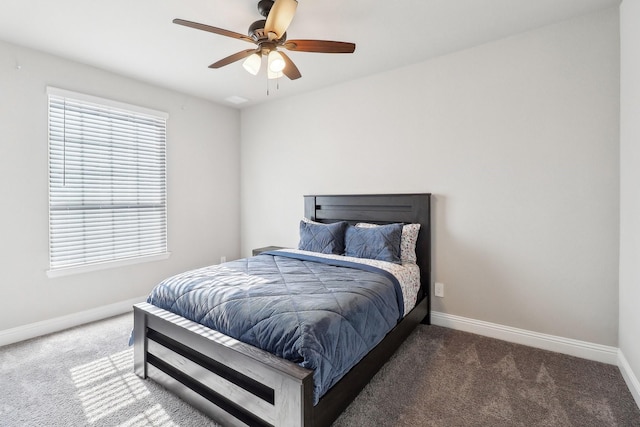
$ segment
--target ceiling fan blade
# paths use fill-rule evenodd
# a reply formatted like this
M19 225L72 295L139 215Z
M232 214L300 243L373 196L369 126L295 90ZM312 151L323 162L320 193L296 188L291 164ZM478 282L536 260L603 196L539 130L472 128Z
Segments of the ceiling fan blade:
M275 0L275 1L267 17L264 29L270 40L279 40L284 34L292 21L298 4L298 0Z
M185 20L181 19L174 19L172 22L176 24L185 26L209 32L237 39L244 40L249 42L254 43L253 39L245 35L231 31L207 25Z
M334 41L316 40L288 40L283 45L287 50L295 51L325 53L354 53L356 46L354 43Z
M260 50L253 49L249 49L244 51L238 52L234 54L220 60L210 65L209 68L213 68L217 69L230 64L237 61L245 58L254 53L258 53Z
M301 77L301 73L297 67L289 57L283 52L279 50L279 52L284 59L285 63L285 67L282 72L286 76L291 80L295 80Z

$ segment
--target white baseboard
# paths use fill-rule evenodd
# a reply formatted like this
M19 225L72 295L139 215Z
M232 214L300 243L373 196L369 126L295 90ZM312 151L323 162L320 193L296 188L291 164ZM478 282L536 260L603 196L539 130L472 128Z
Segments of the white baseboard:
M432 324L473 333L480 335L551 351L609 364L617 365L619 350L615 347L607 346L566 338L534 332L530 331L448 314L437 312L431 312L431 318Z
M631 366L630 366L621 350L619 350L618 355L618 366L625 381L638 407L640 407L640 382L632 370Z
M132 305L147 300L145 296L100 307L48 320L33 323L6 330L0 331L0 346L6 345L52 333L84 324L114 316L132 311Z

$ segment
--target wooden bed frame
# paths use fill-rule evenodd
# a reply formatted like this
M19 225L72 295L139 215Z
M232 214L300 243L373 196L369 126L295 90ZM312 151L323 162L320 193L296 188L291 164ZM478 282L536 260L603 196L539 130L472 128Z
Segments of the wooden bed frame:
M223 425L328 427L346 408L419 323L430 323L430 262L431 256L430 231L430 194L419 194L305 196L305 216L314 221L328 223L337 221L385 223L401 222L422 224L415 251L421 272L421 288L415 308L405 316L385 338L320 399L317 405L313 406L313 371L244 343L167 311L146 303L136 304L134 308L134 370L139 377L153 379Z

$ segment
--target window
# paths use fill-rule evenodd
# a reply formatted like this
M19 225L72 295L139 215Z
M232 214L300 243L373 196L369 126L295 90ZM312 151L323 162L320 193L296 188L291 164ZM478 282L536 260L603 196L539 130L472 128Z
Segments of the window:
M134 262L143 257L167 255L166 152L166 114L102 99L48 87L49 103L49 233L50 274L75 267L98 266L115 261Z

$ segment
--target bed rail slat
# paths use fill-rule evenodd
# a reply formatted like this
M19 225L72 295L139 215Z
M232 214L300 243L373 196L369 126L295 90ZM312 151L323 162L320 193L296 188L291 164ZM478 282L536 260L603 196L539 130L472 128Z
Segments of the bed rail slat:
M156 343L162 347L167 348L193 363L214 373L220 379L239 387L270 404L273 405L274 401L274 390L255 380L230 368L223 364L178 342L151 329L147 330L148 344L149 353L155 353L153 344Z
M149 377L161 385L206 414L224 426L244 427L250 425L243 422L233 415L216 405L210 400L197 393L193 389L152 365L149 365L147 370Z
M244 419L249 424L260 424L264 426L275 426L275 416L274 405L269 403L262 399L256 399L254 394L241 388L211 372L187 358L151 340L148 346L149 354L148 358L149 363L177 380L188 384L193 388L199 389L204 396L218 406L233 414L240 419Z

